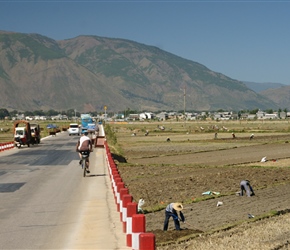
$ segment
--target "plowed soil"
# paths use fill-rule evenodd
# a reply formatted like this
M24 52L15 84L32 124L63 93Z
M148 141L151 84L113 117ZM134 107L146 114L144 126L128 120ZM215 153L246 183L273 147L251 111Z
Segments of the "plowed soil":
M132 128L114 126L118 142L122 149L122 155L115 153L115 160L117 164L122 178L136 202L142 197L145 201L143 210L146 215L146 230L155 234L158 249L172 249L178 249L171 244L182 243L194 238L208 235L231 228L239 227L247 223L270 217L274 214L281 214L288 213L290 208L290 142L290 137L289 133L268 131L260 134L255 134L254 138L250 139L251 131L236 134L234 139L230 131L223 132L215 138L213 131L188 131L182 132L173 128L168 131L160 131L153 128L147 137L141 132L135 136L131 134ZM162 231L164 219L164 209L170 202L182 202L184 206L185 223L181 223L182 231L175 231L172 219L169 224L169 228L167 232ZM249 179L256 195L251 197L237 196L236 192L240 191L239 182L244 179ZM283 236L277 244L282 245L289 241L289 233ZM211 195L202 195L208 191L212 191ZM267 162L261 162L262 157L266 157ZM216 206L219 201L224 204L220 206ZM254 218L248 218L249 214L254 215Z

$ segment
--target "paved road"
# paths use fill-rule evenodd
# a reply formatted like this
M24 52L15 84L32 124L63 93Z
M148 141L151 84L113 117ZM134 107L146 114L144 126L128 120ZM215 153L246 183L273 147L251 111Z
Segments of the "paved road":
M119 214L116 210L105 160L105 149L96 147L91 156L91 173L89 177L83 178L81 169L78 163L78 157L74 150L78 137L69 137L66 132L53 137L49 137L43 140L40 145L26 148L8 150L0 153L0 249L122 249L131 249L126 247L126 236L122 231L122 225Z

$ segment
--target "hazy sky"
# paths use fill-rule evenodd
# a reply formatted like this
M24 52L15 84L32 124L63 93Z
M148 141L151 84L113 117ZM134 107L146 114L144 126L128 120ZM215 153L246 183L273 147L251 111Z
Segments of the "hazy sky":
M202 0L198 1L145 1L137 0L133 1L111 0L104 1L90 0L79 1L65 0L49 0L45 1L37 0L26 1L22 0L0 0L0 30L28 33L38 33L57 40L73 38L80 35L92 35L127 39L148 45L152 45L179 56L202 64L214 71L222 73L234 79L246 81L263 82L272 82L290 84L290 0L256 1L249 0L215 1Z

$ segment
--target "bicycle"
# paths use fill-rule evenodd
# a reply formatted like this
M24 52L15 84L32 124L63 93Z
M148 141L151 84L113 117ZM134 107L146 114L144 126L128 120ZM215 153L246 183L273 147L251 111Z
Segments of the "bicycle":
M86 177L87 170L89 169L89 153L87 152L81 152L82 155L81 164L80 164L83 170L83 177Z

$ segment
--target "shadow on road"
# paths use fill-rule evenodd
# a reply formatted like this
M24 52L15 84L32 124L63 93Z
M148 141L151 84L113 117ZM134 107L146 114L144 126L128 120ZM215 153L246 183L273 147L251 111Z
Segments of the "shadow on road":
M95 177L104 176L108 176L105 174L96 174L90 175L92 174L88 175L87 173L86 177Z

